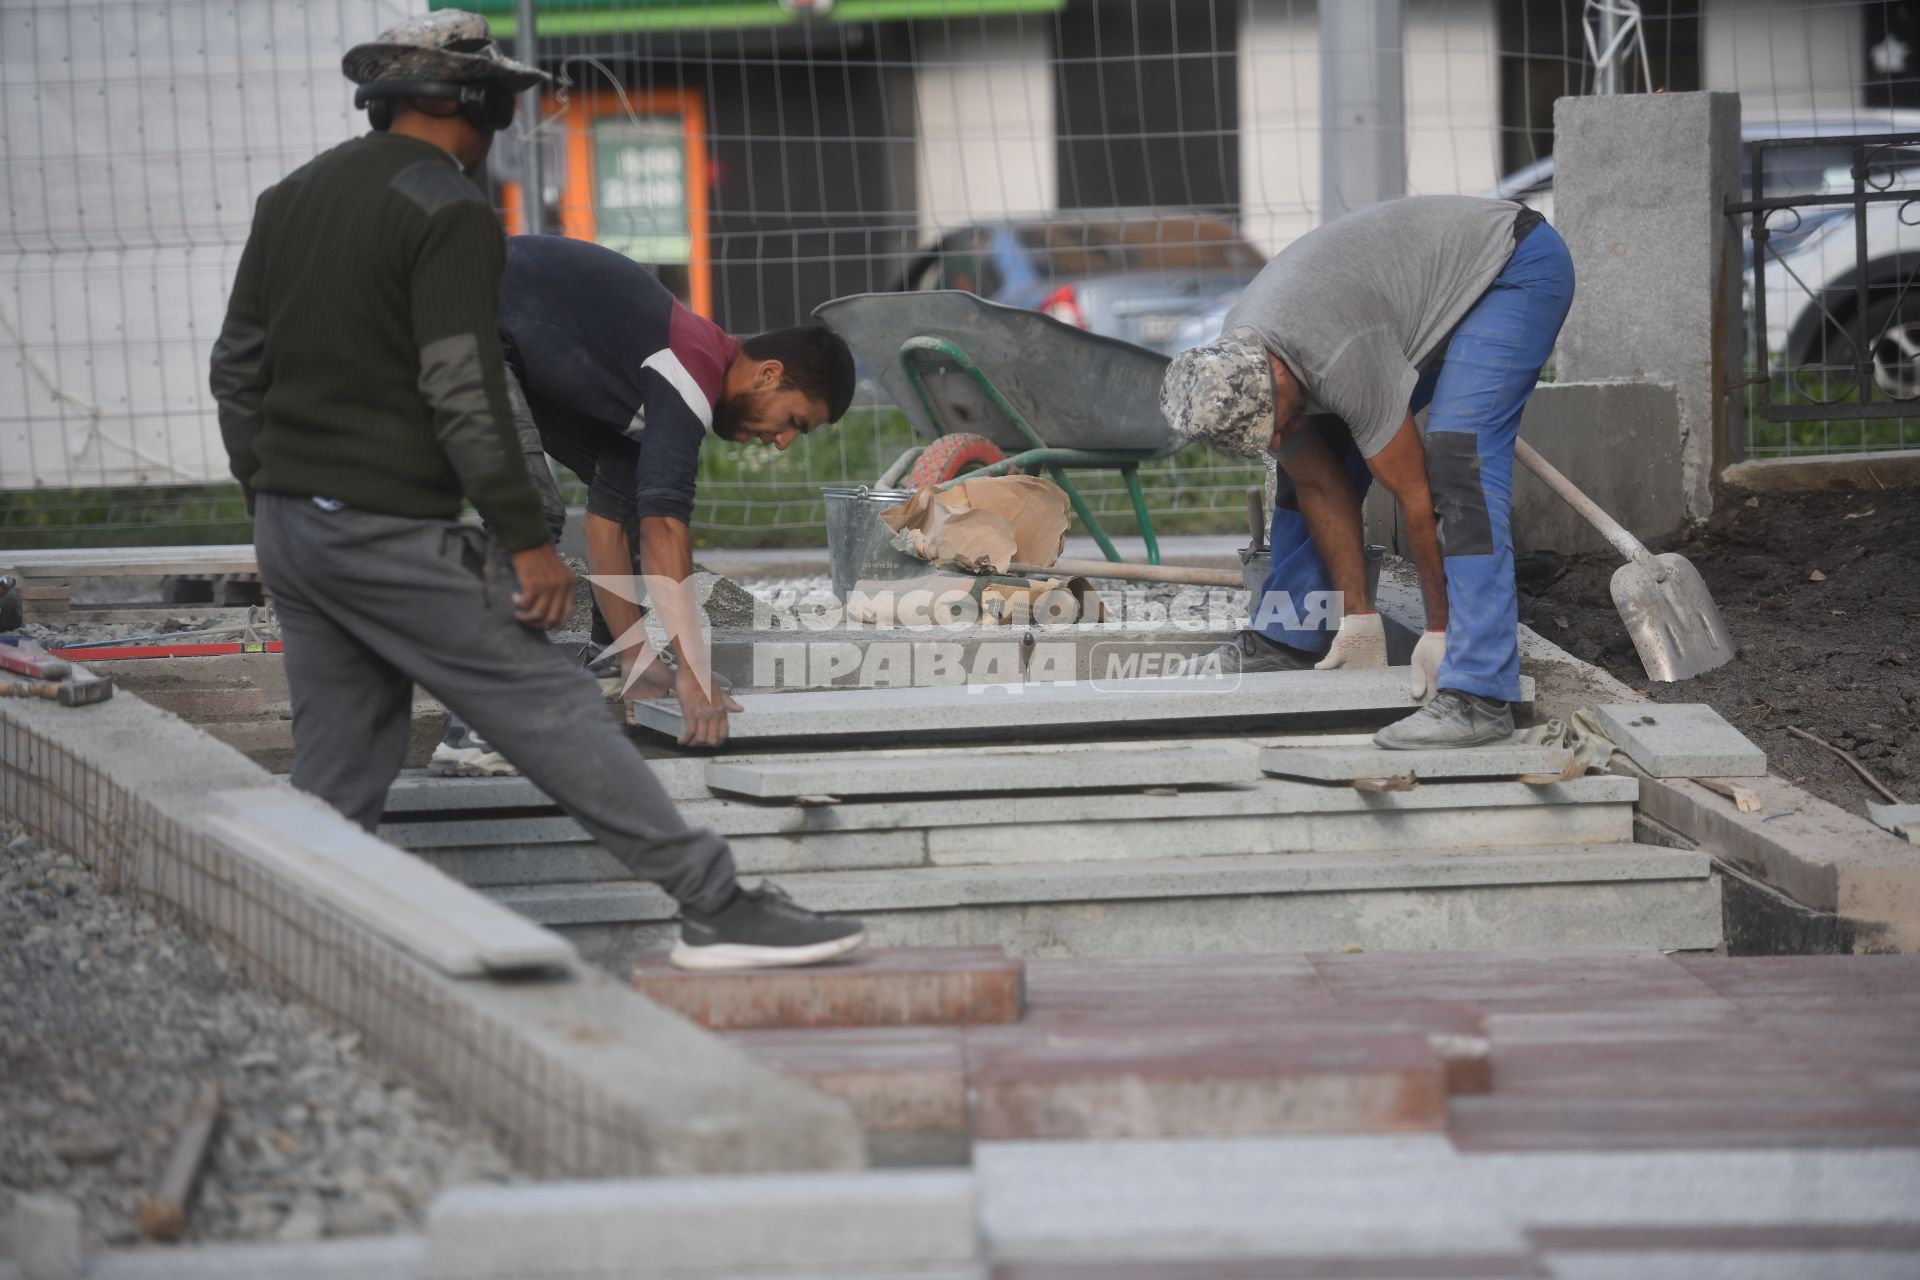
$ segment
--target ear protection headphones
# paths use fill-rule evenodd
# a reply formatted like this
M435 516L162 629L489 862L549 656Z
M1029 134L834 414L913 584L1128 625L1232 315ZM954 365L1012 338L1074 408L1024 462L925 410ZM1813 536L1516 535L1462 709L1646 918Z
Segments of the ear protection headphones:
M457 104L458 114L475 128L488 133L501 131L510 125L515 115L516 95L503 80L460 82L417 80L373 81L360 86L354 96L355 107L368 110L369 122L374 130L384 132L392 125L394 100L420 98L450 101Z

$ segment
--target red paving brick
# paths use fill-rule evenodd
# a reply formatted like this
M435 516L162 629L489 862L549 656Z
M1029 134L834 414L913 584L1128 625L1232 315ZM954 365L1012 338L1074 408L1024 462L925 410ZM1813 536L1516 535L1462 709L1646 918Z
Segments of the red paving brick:
M1341 1002L1422 999L1470 1001L1485 1006L1490 1012L1592 1009L1683 999L1711 1001L1718 993L1659 953L1612 950L1529 949L1487 952L1417 952L1313 955L1309 958L1334 997Z
M1037 960L1028 962L1028 1019L1096 1017L1160 1018L1166 1011L1240 1013L1279 1007L1294 1009L1310 1004L1333 1004L1333 999L1308 957L1294 952L1265 955L1149 957L1091 960Z
M1447 1103L1446 1070L1425 1035L1301 1036L1239 1025L1214 1027L1109 1023L1075 1030L976 1032L968 1037L968 1084L975 1139L1134 1137L1429 1131L1445 1129Z
M1023 965L996 947L967 948L876 949L857 952L839 962L800 969L692 973L671 967L664 957L645 956L635 965L634 984L644 995L712 1029L953 1025L1018 1022L1023 1012Z
M1472 1064L1454 1060L1449 1131L1462 1150L1667 1150L1778 1147L1920 1147L1920 957L1665 957L1650 952L1533 950L1483 953L1387 953L1034 962L1030 967L1027 1021L890 1040L907 1032L810 1031L741 1038L755 1052L848 1098L878 1126L951 1126L972 1074L975 1136L1308 1131L1403 1126L1435 1097L1429 1084L1388 1086L1381 1054L1441 1051L1483 1029L1491 1048L1491 1093L1472 1097Z
M877 1133L934 1133L964 1137L968 1130L963 1032L949 1028L844 1028L826 1034L813 1030L731 1032L728 1038L774 1070L796 1078L849 1103L865 1130Z
M1911 1008L1920 1011L1920 956L1773 956L1761 957L1677 956L1671 960L1725 997L1741 1001L1790 999L1838 1003L1887 1001L1916 1002Z

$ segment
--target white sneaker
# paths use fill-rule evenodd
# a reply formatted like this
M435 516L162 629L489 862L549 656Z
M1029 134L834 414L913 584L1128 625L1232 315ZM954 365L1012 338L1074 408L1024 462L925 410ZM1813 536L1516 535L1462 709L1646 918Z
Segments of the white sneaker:
M446 733L435 749L429 765L430 771L439 776L474 777L518 776L519 771L472 729L456 717L450 716Z

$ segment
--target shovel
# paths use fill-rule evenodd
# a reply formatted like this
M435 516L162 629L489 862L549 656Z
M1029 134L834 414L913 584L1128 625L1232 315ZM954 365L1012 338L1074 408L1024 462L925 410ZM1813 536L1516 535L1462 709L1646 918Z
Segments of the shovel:
M1656 556L1524 441L1515 440L1515 453L1522 463L1595 528L1629 562L1617 569L1611 581L1611 595L1645 669L1653 681L1670 682L1689 678L1722 665L1733 657L1734 644L1708 589L1696 568L1686 558L1672 552Z

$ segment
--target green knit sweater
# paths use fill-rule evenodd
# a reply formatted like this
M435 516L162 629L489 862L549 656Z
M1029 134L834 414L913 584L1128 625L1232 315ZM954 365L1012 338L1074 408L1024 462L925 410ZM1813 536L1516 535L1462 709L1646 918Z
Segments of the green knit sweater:
M497 298L504 259L504 238L491 206L440 147L407 136L376 133L339 145L261 194L212 363L212 383L232 470L251 498L255 492L331 498L363 510L424 519L457 517L464 494L510 551L550 541L513 424L498 337Z

